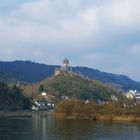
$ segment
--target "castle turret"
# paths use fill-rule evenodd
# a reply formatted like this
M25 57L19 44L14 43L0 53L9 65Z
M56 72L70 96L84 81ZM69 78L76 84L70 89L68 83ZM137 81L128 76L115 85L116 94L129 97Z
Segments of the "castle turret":
M68 71L69 69L69 61L66 57L63 61L63 65L62 68L64 71Z
M69 61L66 57L63 61L63 64L60 68L56 68L55 71L55 75L61 74L59 73L64 71L67 72L71 72L72 70L69 64Z

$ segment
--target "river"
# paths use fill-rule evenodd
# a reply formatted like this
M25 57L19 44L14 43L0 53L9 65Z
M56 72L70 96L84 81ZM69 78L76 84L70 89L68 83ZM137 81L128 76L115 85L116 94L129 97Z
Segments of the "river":
M140 140L140 122L121 122L101 121L81 120L75 120L57 119L52 115L48 115L46 116L38 114L34 114L30 117L26 116L22 117L22 116L1 117L0 120L0 140Z

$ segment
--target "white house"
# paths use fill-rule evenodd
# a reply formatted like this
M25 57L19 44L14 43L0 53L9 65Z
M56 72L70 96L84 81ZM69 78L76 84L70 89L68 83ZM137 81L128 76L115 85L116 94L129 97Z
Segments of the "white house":
M138 92L135 90L130 90L125 94L127 98L128 99L134 100L133 99L135 98L135 94Z
M140 100L140 93L138 92L136 91L138 90L130 90L128 91L130 92L126 93L126 97L129 99L134 99L135 97L136 100Z
M113 101L118 101L118 98L114 95L112 95L111 98Z
M128 92L126 95L127 99L129 99L133 100L134 99L134 95L132 93Z
M89 100L87 100L86 99L85 104L88 104L89 102Z
M129 94L130 93L134 95L137 93L137 90L129 90Z
M42 92L42 96L47 96L47 92Z

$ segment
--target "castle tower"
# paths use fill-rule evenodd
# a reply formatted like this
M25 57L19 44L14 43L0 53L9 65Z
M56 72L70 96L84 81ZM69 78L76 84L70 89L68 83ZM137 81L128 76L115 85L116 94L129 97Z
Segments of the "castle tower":
M68 71L69 69L69 61L66 57L63 61L63 65L62 68L64 71Z
M59 75L60 73L64 71L67 72L72 72L72 69L70 65L69 66L69 61L66 57L63 61L63 65L59 68L56 68L55 71L55 75Z

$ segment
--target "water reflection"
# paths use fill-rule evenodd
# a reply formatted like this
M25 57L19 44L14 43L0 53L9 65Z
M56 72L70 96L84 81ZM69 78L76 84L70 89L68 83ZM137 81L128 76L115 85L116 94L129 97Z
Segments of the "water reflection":
M30 118L26 118L26 117L22 118L18 117L14 118L9 117L7 118L0 118L0 140L139 140L140 134L140 123L123 122L117 122L97 121L79 120L75 120L55 119L54 115L43 116L45 115L35 114Z
M49 138L52 134L55 127L55 123L54 116L52 115L45 116L36 114L34 115L33 115L32 119L33 135L33 139L36 140L44 140L48 139L48 136Z

